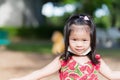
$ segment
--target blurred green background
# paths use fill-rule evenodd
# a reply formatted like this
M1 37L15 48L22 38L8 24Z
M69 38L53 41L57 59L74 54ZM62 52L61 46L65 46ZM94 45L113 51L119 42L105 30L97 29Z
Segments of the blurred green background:
M21 0L19 1L15 0L11 1L7 0L1 0L0 3L1 3L0 12L0 16L4 16L0 18L0 36L1 42L8 39L8 43L1 43L0 45L6 47L6 50L20 51L29 52L35 52L39 54L51 54L52 44L51 37L54 31L58 30L59 31L63 33L63 31L64 25L69 16L76 13L86 13L92 16L95 23L98 31L97 36L98 34L97 41L98 39L97 47L98 53L104 54L105 55L112 56L116 55L117 56L115 57L120 56L120 30L120 14L119 16L120 8L120 1L118 0ZM112 34L108 34L114 32L118 32L111 35ZM6 8L10 6L12 7L8 8ZM103 36L101 33L104 33ZM104 36L105 33L106 36ZM17 6L16 8L14 7Z

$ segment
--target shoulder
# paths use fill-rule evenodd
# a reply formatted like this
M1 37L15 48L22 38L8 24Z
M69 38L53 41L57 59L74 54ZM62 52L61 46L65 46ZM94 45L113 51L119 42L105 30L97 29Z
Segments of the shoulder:
M56 61L60 61L60 56L58 56L53 59Z
M59 64L60 62L60 56L58 56L54 58L51 63Z
M68 64L72 57L68 57L70 58L67 60L64 59L64 57L60 57L59 60L61 66L64 66Z
M51 67L55 67L60 68L61 67L60 60L60 56L58 56L54 58L51 63L48 63L53 66Z

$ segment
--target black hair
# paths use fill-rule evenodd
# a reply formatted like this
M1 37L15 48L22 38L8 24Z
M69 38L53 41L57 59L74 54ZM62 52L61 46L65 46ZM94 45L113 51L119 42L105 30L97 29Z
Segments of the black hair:
M74 55L75 54L73 54L70 52L68 52L69 40L69 38L71 30L71 25L75 24L76 25L88 25L90 28L90 39L91 43L90 44L91 50L87 55L94 65L95 64L99 63L99 61L95 58L96 50L96 31L95 24L94 24L92 19L89 15L83 14L77 14L73 15L68 19L64 28L64 39L65 47L64 54L60 57L64 59L63 60L67 61L70 57ZM86 17L88 18L85 18Z

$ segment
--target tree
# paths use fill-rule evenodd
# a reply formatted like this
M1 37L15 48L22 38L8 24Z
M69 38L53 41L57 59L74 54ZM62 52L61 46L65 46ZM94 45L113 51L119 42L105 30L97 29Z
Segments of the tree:
M68 3L75 4L76 8L76 11L74 12L79 13L86 13L92 16L94 16L94 12L104 4L108 4L110 2L106 0L62 0L65 4Z
M120 16L119 14L120 12L119 8L120 10L120 1L118 0L111 0L109 5L108 6L108 7L110 11L111 23L111 27L115 27L117 23L116 24L117 20L120 20L118 19Z
M41 11L42 13L42 8L45 3L50 2L56 3L54 2L59 2L61 0L24 0L24 1L27 6L32 12L32 13L35 17L39 23L39 25L41 25L45 24L45 17L46 16L42 15Z

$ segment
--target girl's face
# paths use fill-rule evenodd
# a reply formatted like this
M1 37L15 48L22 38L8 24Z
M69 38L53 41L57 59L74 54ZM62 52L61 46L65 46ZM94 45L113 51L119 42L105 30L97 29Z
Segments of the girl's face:
M73 54L80 55L85 52L89 47L90 49L90 31L89 26L85 25L71 25L71 30L69 38L69 45L70 49L75 53Z

